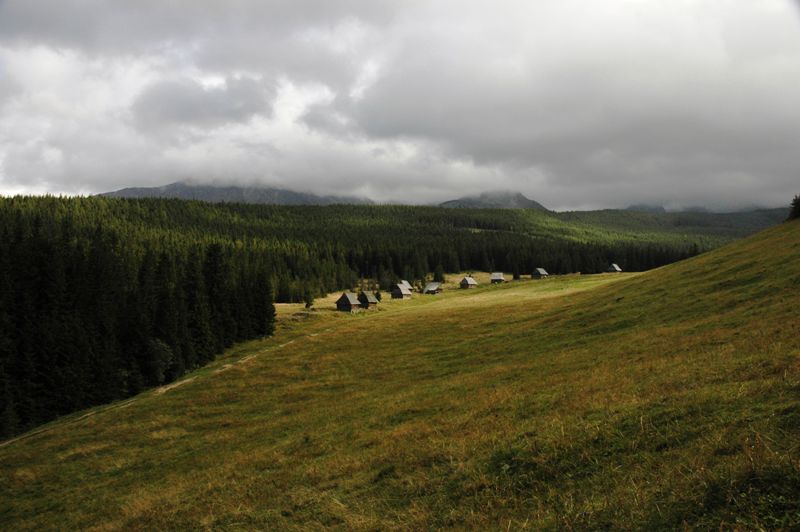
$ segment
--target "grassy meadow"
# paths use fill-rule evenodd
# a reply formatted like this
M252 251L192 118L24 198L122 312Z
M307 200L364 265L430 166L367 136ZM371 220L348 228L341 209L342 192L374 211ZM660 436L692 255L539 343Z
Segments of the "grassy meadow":
M686 261L641 274L572 275L488 286L488 274L476 274L480 288L455 291L456 274L444 294L382 303L377 311L348 315L331 311L338 293L318 301L310 313L298 305L279 305L275 336L242 344L180 381L121 402L75 414L0 445L0 527L7 530L76 529L384 529L415 530L440 527L502 529L776 529L800 526L800 224L793 221Z

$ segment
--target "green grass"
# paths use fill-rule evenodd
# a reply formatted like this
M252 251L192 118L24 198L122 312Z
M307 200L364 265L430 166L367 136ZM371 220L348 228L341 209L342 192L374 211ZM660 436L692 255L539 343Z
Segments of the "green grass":
M132 401L77 414L0 448L0 523L3 529L300 529L334 527L346 529L423 529L435 527L524 529L587 528L664 529L684 528L763 529L800 528L800 223L794 221L687 261L641 274L569 276L418 297L411 301L384 301L379 311L350 316L328 310L336 295L316 304L321 309L307 314L297 306L281 306L276 337L240 345L175 388L144 393Z

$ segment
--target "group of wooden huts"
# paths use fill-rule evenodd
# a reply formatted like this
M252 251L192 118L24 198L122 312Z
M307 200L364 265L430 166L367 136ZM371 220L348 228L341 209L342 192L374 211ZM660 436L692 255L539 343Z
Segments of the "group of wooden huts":
M336 302L337 310L345 312L354 312L376 308L379 302L374 292L370 291L362 291L357 294L353 292L344 292ZM411 299L414 287L406 280L401 280L391 286L390 291L392 299ZM434 295L443 292L442 282L428 282L421 290L421 294ZM462 289L469 289L478 287L478 283L473 277L468 275L462 278L458 286ZM502 272L492 272L490 278L491 285L507 282ZM543 268L535 268L531 275L532 279L540 279L547 278L550 274ZM614 262L609 267L607 271L617 273L623 270Z

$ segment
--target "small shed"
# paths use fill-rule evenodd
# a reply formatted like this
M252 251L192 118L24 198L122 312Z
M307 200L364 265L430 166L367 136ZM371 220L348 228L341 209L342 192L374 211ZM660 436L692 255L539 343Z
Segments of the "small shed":
M490 279L492 284L496 284L505 282L504 274L501 272L493 272Z
M609 267L607 271L607 272L616 273L622 272L622 270L616 263L612 263Z
M437 294L442 292L441 282L430 282L424 287L423 292L425 294Z
M540 279L545 278L549 276L548 272L543 268L535 268L531 276L534 279Z
M398 283L393 286L391 290L391 295L393 299L409 299L412 297L412 293L410 289L406 286L402 284Z
M361 291L358 296L358 300L362 308L367 309L371 309L376 308L379 302L375 295L373 291Z
M465 276L460 282L460 288L463 289L468 289L477 287L478 285L477 281L472 277L470 276Z
M413 292L413 288L411 284L406 280L401 280L397 283L400 285L404 285L408 290Z
M344 292L340 298L336 302L337 310L344 312L357 312L361 308L359 300L356 294L352 292Z

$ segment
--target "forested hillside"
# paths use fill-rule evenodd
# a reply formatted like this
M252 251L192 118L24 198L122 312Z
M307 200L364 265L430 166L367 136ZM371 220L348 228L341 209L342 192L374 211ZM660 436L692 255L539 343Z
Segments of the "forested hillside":
M397 277L421 281L433 271L496 270L525 275L538 266L556 273L603 271L612 260L627 270L643 270L679 260L753 231L710 222L703 228L666 226L663 218L619 211L613 222L570 221L567 216L528 210L482 210L395 206L348 206L304 207L222 204L156 199L19 197L0 199L0 435L12 434L66 413L134 394L145 388L172 381L187 370L203 364L234 342L270 333L273 321L272 301L299 302L370 279L385 289Z
M600 226L621 231L640 231L644 230L671 231L694 234L708 232L717 236L740 237L774 225L784 220L787 214L787 208L773 208L727 213L694 212L690 211L669 213L663 212L646 212L611 210L562 212L554 214L562 221L577 224L586 224L592 227Z
M180 182L158 187L150 187L128 188L102 194L102 196L121 198L167 198L213 202L291 205L373 204L371 200L365 198L349 196L319 196L315 194L271 187L252 186L250 187L232 186L198 185Z
M8 436L64 414L90 406L133 395L146 388L168 382L209 361L234 342L271 333L274 318L270 278L273 269L268 248L264 244L169 230L168 212L126 205L142 217L119 217L114 202L47 198L14 198L0 201L0 436Z

